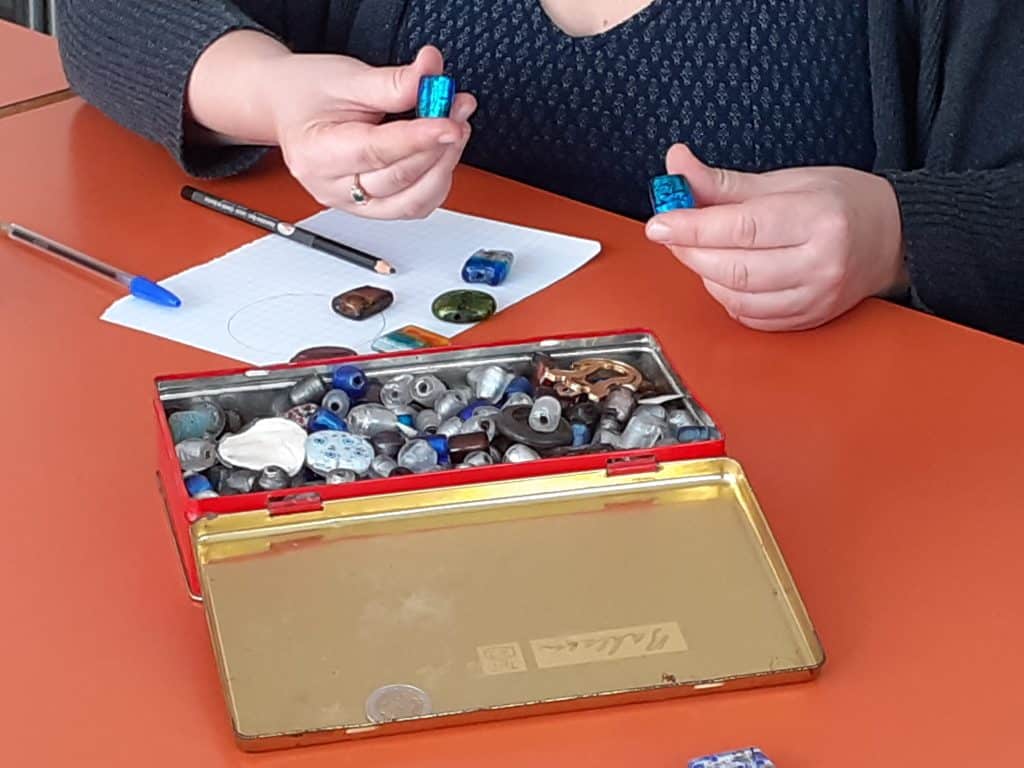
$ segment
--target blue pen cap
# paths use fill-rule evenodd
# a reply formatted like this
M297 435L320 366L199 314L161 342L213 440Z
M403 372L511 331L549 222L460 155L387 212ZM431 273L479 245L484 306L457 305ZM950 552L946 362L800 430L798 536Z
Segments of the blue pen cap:
M181 300L171 292L152 281L142 276L135 276L130 280L129 289L132 296L163 306L176 307L181 306Z
M676 174L669 174L653 177L649 182L649 193L651 206L654 213L658 214L681 209L695 208L695 203L689 183L683 176Z

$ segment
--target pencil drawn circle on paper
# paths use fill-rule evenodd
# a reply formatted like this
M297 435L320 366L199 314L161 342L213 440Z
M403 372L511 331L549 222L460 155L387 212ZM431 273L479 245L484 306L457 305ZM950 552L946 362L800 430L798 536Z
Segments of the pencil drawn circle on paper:
M367 699L365 707L367 718L376 724L394 720L421 716L431 714L431 702L427 693L418 687L405 684L394 684L382 686L373 691Z
M233 340L244 347L277 360L288 360L298 350L317 345L336 345L345 341L347 346L358 347L356 343L347 342L377 337L386 327L385 313L358 323L341 318L331 309L332 294L300 293L288 293L262 298L238 309L227 321L227 332Z

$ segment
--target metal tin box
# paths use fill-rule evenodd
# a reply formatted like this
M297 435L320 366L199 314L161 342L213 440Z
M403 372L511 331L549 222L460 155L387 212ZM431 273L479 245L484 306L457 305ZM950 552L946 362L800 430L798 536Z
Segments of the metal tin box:
M724 440L558 458L195 501L185 493L165 416L167 407L210 396L252 412L312 370L327 375L337 361L160 378L157 382L160 480L192 597L202 597L237 739L245 750L262 750L505 717L796 681L811 678L825 658L808 616L740 465L724 456ZM454 373L485 361L523 370L538 348L561 362L600 356L629 362L663 390L682 394L697 423L713 423L670 365L653 334L642 332L540 339L486 347L452 348L350 359L374 377L403 372Z

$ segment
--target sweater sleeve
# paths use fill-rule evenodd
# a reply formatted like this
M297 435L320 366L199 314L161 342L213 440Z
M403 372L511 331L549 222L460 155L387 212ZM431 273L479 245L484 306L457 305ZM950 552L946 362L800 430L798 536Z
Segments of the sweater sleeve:
M200 177L218 177L240 172L254 165L265 152L264 148L208 146L185 141L185 93L190 74L199 56L209 45L232 30L249 29L268 31L228 0L169 2L165 0L57 0L60 23L59 45L65 72L74 91L123 126L164 146L189 174Z
M929 311L948 319L1024 342L1024 165L1014 165L995 170L954 173L940 173L924 170L885 173L896 191L901 208L908 270L916 296Z
M902 215L907 263L915 298L938 316L1024 342L1024 133L1020 129L1024 115L1024 2L999 0L917 0L918 48L914 123L919 140L910 170L889 170L884 173L896 190Z

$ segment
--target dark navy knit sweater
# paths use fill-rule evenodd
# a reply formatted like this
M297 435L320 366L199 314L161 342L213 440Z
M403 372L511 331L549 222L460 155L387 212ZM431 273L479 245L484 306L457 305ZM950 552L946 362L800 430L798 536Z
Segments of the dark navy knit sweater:
M464 157L467 162L538 187L637 218L650 216L646 180L664 171L664 154L674 142L685 141L708 164L751 171L806 165L845 165L867 170L874 164L874 151L865 0L656 0L639 14L602 34L574 39L554 25L538 0L410 0L397 37L396 62L408 62L427 43L439 46L460 89L474 94L480 107L473 119L474 134Z
M488 132L503 131L503 144L483 137L478 123L470 160L639 216L643 204L639 192L621 186L653 171L650 158L673 137L690 138L707 160L751 169L806 162L840 162L864 168L872 154L864 129L864 42L861 24L866 19L874 171L891 180L901 208L907 265L915 295L935 314L1024 341L1024 123L1024 3L1019 0L850 0L848 9L838 0L662 0L621 29L588 41L564 40L537 15L540 0L234 0L58 0L61 51L69 79L76 91L127 127L163 144L195 175L224 175L249 168L262 154L254 149L203 149L185 144L183 125L184 94L193 64L209 44L234 29L268 29L297 50L346 53L374 65L391 63L429 37L449 51L463 85L484 82L488 76L475 59L479 42L459 35L490 36L491 67L508 67L521 78L527 71L551 84L521 102L501 90L477 93ZM507 11L488 26L473 18L493 6ZM603 143L610 139L624 155L621 176ZM595 67L586 99L565 82L588 83L587 63ZM501 20L518 11L524 24L502 27ZM545 120L513 112L541 106ZM538 61L516 60L517 49L527 47ZM550 159L552 172L540 173L539 159ZM518 151L499 156L512 139ZM557 134L549 126L552 118L565 129ZM464 8L458 19L445 6Z

